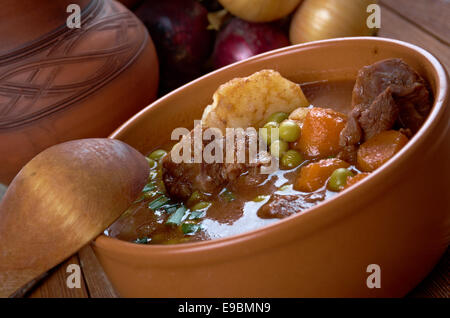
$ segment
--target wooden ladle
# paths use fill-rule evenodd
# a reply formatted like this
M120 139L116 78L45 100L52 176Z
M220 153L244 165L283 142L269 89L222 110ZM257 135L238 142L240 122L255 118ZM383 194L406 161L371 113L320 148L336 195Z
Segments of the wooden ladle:
M63 261L101 233L121 215L132 203L137 198L148 179L149 167L145 157L136 150L121 141L110 139L84 139L63 143L49 148L32 159L19 173L11 183L0 205L0 297L7 297L32 280Z

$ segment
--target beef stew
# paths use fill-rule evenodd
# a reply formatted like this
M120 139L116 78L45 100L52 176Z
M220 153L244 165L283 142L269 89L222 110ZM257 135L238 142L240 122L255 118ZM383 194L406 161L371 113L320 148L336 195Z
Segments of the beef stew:
M173 156L173 149L180 145L168 140L150 153L148 158L151 169L148 183L144 189L141 196L130 209L105 232L109 236L142 244L171 244L220 238L249 231L301 212L323 201L356 184L382 165L400 150L420 127L431 108L432 98L426 83L416 72L400 59L390 59L362 68L358 74L356 81L336 81L300 84L301 94L294 102L301 104L297 107L287 106L264 117L264 122L249 119L249 126L258 129L257 135L246 132L244 139L231 141L235 148L243 147L246 159L250 159L249 140L262 141L267 147L255 153L253 162L196 162L192 155L186 162L177 162ZM220 149L226 148L226 137L217 137L208 139L203 138L200 148L205 149L212 142ZM207 107L209 117L220 123L215 128L224 130L224 120L217 119L221 109ZM260 173L261 168L269 166L275 160L279 167L270 173ZM195 152L196 146L193 138L195 127L188 135L188 147ZM236 121L227 114L228 123L238 122L241 127L244 119L240 113ZM226 105L225 109L231 113L238 107ZM250 81L250 77L237 84L241 87ZM199 127L200 133L204 133L207 127ZM259 110L249 111L249 118ZM273 73L261 73L264 78ZM295 91L289 83L284 86Z

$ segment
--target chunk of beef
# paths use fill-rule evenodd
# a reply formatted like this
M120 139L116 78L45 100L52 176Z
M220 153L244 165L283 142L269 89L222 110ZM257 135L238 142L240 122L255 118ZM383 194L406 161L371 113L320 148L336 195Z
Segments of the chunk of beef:
M399 109L392 96L391 88L387 87L382 93L378 95L369 107L361 109L361 106L357 107L360 109L360 114L358 121L364 134L365 140L369 139L378 133L382 131L388 130L394 126L399 114Z
M227 181L223 178L219 165L190 163L183 162L179 163L174 162L169 154L162 161L163 173L162 178L167 191L171 197L185 200L197 189L203 192L213 193L219 187Z
M268 202L259 209L257 215L261 218L267 219L274 218L284 218L296 213L304 209L305 208L303 200L301 196L295 195L282 195L274 194Z
M362 131L358 120L361 114L360 108L355 107L348 116L346 125L340 133L340 138L339 142L341 149L337 156L340 159L350 163L355 163L356 161L357 144L359 143L362 138Z
M317 191L312 193L307 194L291 195L286 195L274 194L268 202L259 209L257 215L261 218L267 219L276 218L284 218L296 213L298 213L321 201L325 200L325 191Z
M256 154L252 161L249 154L249 143L252 137L252 134L246 134L244 141L237 138L234 139L234 149L244 146L245 155L244 162L238 161L236 157L237 151L232 153L234 157L231 163L226 161L226 138L223 137L211 140L202 140L201 145L194 144L194 129L188 136L184 136L178 145L177 151L182 149L183 143L187 143L191 150L191 156L181 162L176 162L170 153L162 160L162 176L167 192L171 197L183 200L188 199L193 192L197 190L202 192L214 194L218 193L221 189L239 178L243 174L248 175L248 180L260 180L257 178L250 178L260 174L260 167L270 163L271 157L267 152L263 151ZM223 151L223 160L208 162L203 158L203 151L207 147L214 148L219 151ZM200 152L201 156L199 162L195 161L195 152ZM202 128L202 133L208 128ZM197 145L197 150L193 147ZM182 156L183 151L179 152Z
M413 106L416 114L420 116L420 123L414 122L402 117L404 128L414 128L409 125L418 126L423 122L431 107L430 99L430 95L423 78L414 70L401 59L387 59L362 68L359 72L353 92L352 101L352 106L363 105L364 108L368 108L380 94L390 87L392 96L402 113L403 108Z
M422 77L404 62L400 59L388 59L362 68L358 73L352 96L352 104L353 108L349 115L348 125L340 133L340 144L343 150L339 155L342 159L352 157L357 144L370 138L382 131L391 129L395 126L414 133L420 128L431 108L430 94Z

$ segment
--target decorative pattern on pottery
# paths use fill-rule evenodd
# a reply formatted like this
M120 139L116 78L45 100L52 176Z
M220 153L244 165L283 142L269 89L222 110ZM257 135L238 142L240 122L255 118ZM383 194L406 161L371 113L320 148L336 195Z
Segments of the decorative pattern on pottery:
M8 53L0 56L0 129L4 129L19 126L69 106L85 98L116 77L132 63L145 47L149 39L148 35L143 25L138 22L131 13L120 8L121 4L113 1L94 0L83 10L81 18L82 25L81 29L69 29L65 25L32 43Z

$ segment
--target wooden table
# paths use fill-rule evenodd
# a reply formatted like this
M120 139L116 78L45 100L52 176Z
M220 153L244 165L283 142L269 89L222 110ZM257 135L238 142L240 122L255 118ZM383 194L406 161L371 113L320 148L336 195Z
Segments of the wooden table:
M403 40L425 48L432 53L450 70L450 0L380 0L382 11L382 24L379 36ZM30 293L28 297L114 297L115 294L89 245L51 272L49 277ZM446 253L429 276L407 296L411 297L450 297L450 249ZM68 264L80 264L83 275L82 289L67 289L66 284L67 274L65 270Z

